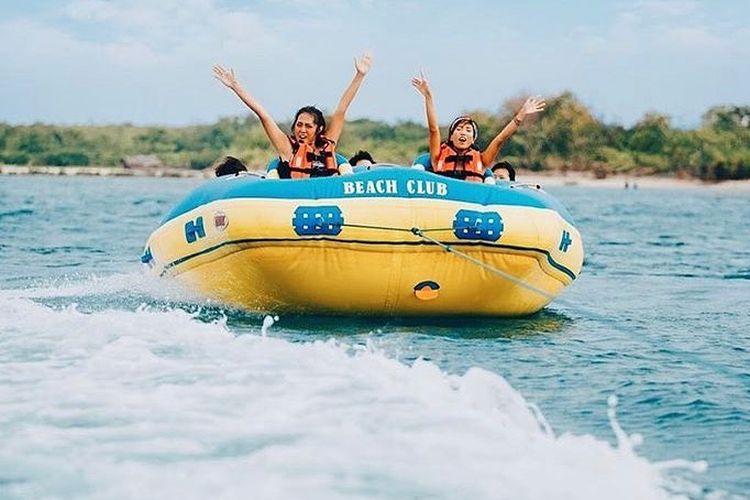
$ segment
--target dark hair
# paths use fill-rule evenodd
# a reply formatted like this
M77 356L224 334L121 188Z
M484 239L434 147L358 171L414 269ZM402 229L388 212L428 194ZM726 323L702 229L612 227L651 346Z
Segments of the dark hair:
M364 160L369 160L372 164L376 163L375 161L369 152L361 150L359 150L356 154L349 159L349 164L352 166L356 166L357 162Z
M503 168L507 170L511 181L515 181L516 177L516 172L512 165L507 161L502 161L493 165L491 169L493 172L497 169Z
M238 175L238 172L247 171L247 168L242 161L232 156L227 155L214 166L214 170L216 177L219 177L229 175Z
M473 130L473 140L476 141L478 134L478 126L476 122L469 116L460 116L453 121L449 127L448 136L449 138L458 126L464 123L468 123L472 126Z
M318 130L316 132L316 143L319 136L324 134L326 130L326 122L323 114L317 107L313 106L306 106L299 109L296 113L293 121L291 126L292 128L292 135L294 132L294 127L300 115L304 113L310 114L313 116L314 122L318 126Z

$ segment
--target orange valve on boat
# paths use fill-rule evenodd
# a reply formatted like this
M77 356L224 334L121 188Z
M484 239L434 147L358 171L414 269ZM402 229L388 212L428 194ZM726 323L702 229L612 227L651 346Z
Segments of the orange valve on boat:
M433 281L422 281L414 286L414 293L416 297L420 300L427 301L432 300L438 298L439 294L440 285Z

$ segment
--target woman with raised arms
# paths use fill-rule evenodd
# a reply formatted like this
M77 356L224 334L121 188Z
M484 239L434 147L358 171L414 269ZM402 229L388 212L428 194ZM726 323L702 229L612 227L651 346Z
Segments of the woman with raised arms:
M429 136L429 161L429 165L421 165L421 167L438 174L475 182L495 183L493 172L484 167L492 163L503 145L518 129L526 116L543 111L546 105L545 101L539 97L528 98L511 121L497 134L484 151L480 151L475 145L478 134L478 126L470 116L460 116L453 121L449 128L447 141L441 141L440 131L431 89L423 73L412 79L411 83L424 98ZM419 167L421 163L416 163L414 167Z
M355 74L351 82L344 92L327 126L323 113L315 106L306 106L297 110L290 135L285 134L270 115L241 85L232 70L221 65L214 66L213 70L216 78L235 93L258 117L269 140L279 156L279 162L271 165L267 177L272 178L302 178L326 176L351 173L351 166L344 160L338 162L335 147L342 132L348 107L350 106L372 64L372 57L367 53L354 61Z

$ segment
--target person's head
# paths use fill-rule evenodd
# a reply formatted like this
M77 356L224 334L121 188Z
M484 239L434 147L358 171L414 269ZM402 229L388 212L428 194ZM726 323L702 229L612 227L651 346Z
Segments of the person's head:
M297 141L301 143L314 144L319 135L324 133L326 129L326 123L322 112L317 108L313 106L306 106L297 110L292 127L292 134Z
M242 161L232 156L226 156L213 166L216 177L220 177L228 175L238 175L238 172L247 171L247 168Z
M361 150L349 159L349 164L353 166L370 166L376 163L372 157L369 152Z
M509 162L505 161L501 161L492 166L492 171L494 176L496 180L515 181L516 177L516 173L515 170Z
M478 132L478 127L475 121L470 116L462 116L455 119L451 124L448 131L449 142L456 148L460 150L464 150L468 149L473 145L477 138Z

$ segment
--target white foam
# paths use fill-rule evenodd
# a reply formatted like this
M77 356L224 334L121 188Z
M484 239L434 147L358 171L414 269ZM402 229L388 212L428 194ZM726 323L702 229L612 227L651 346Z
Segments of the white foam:
M275 322L279 321L279 317L277 316L266 315L263 319L261 330L261 335L265 337L268 333L268 332L271 327Z
M95 274L85 276L56 278L28 289L0 289L0 297L14 298L32 298L36 299L109 295L128 294L139 294L160 300L187 301L201 301L200 297L175 280L164 279L138 272L124 274L116 274L100 276Z
M373 347L354 349L334 341L299 343L258 335L233 336L224 322L202 323L184 311L109 311L84 314L72 306L58 311L19 297L0 296L0 454L0 482L11 497L102 498L173 498L505 498L542 499L669 498L667 469L681 463L655 464L637 455L621 428L617 448L591 436L554 435L538 409L534 410L501 376L473 367L461 376L449 375L422 359L410 366L391 359Z

